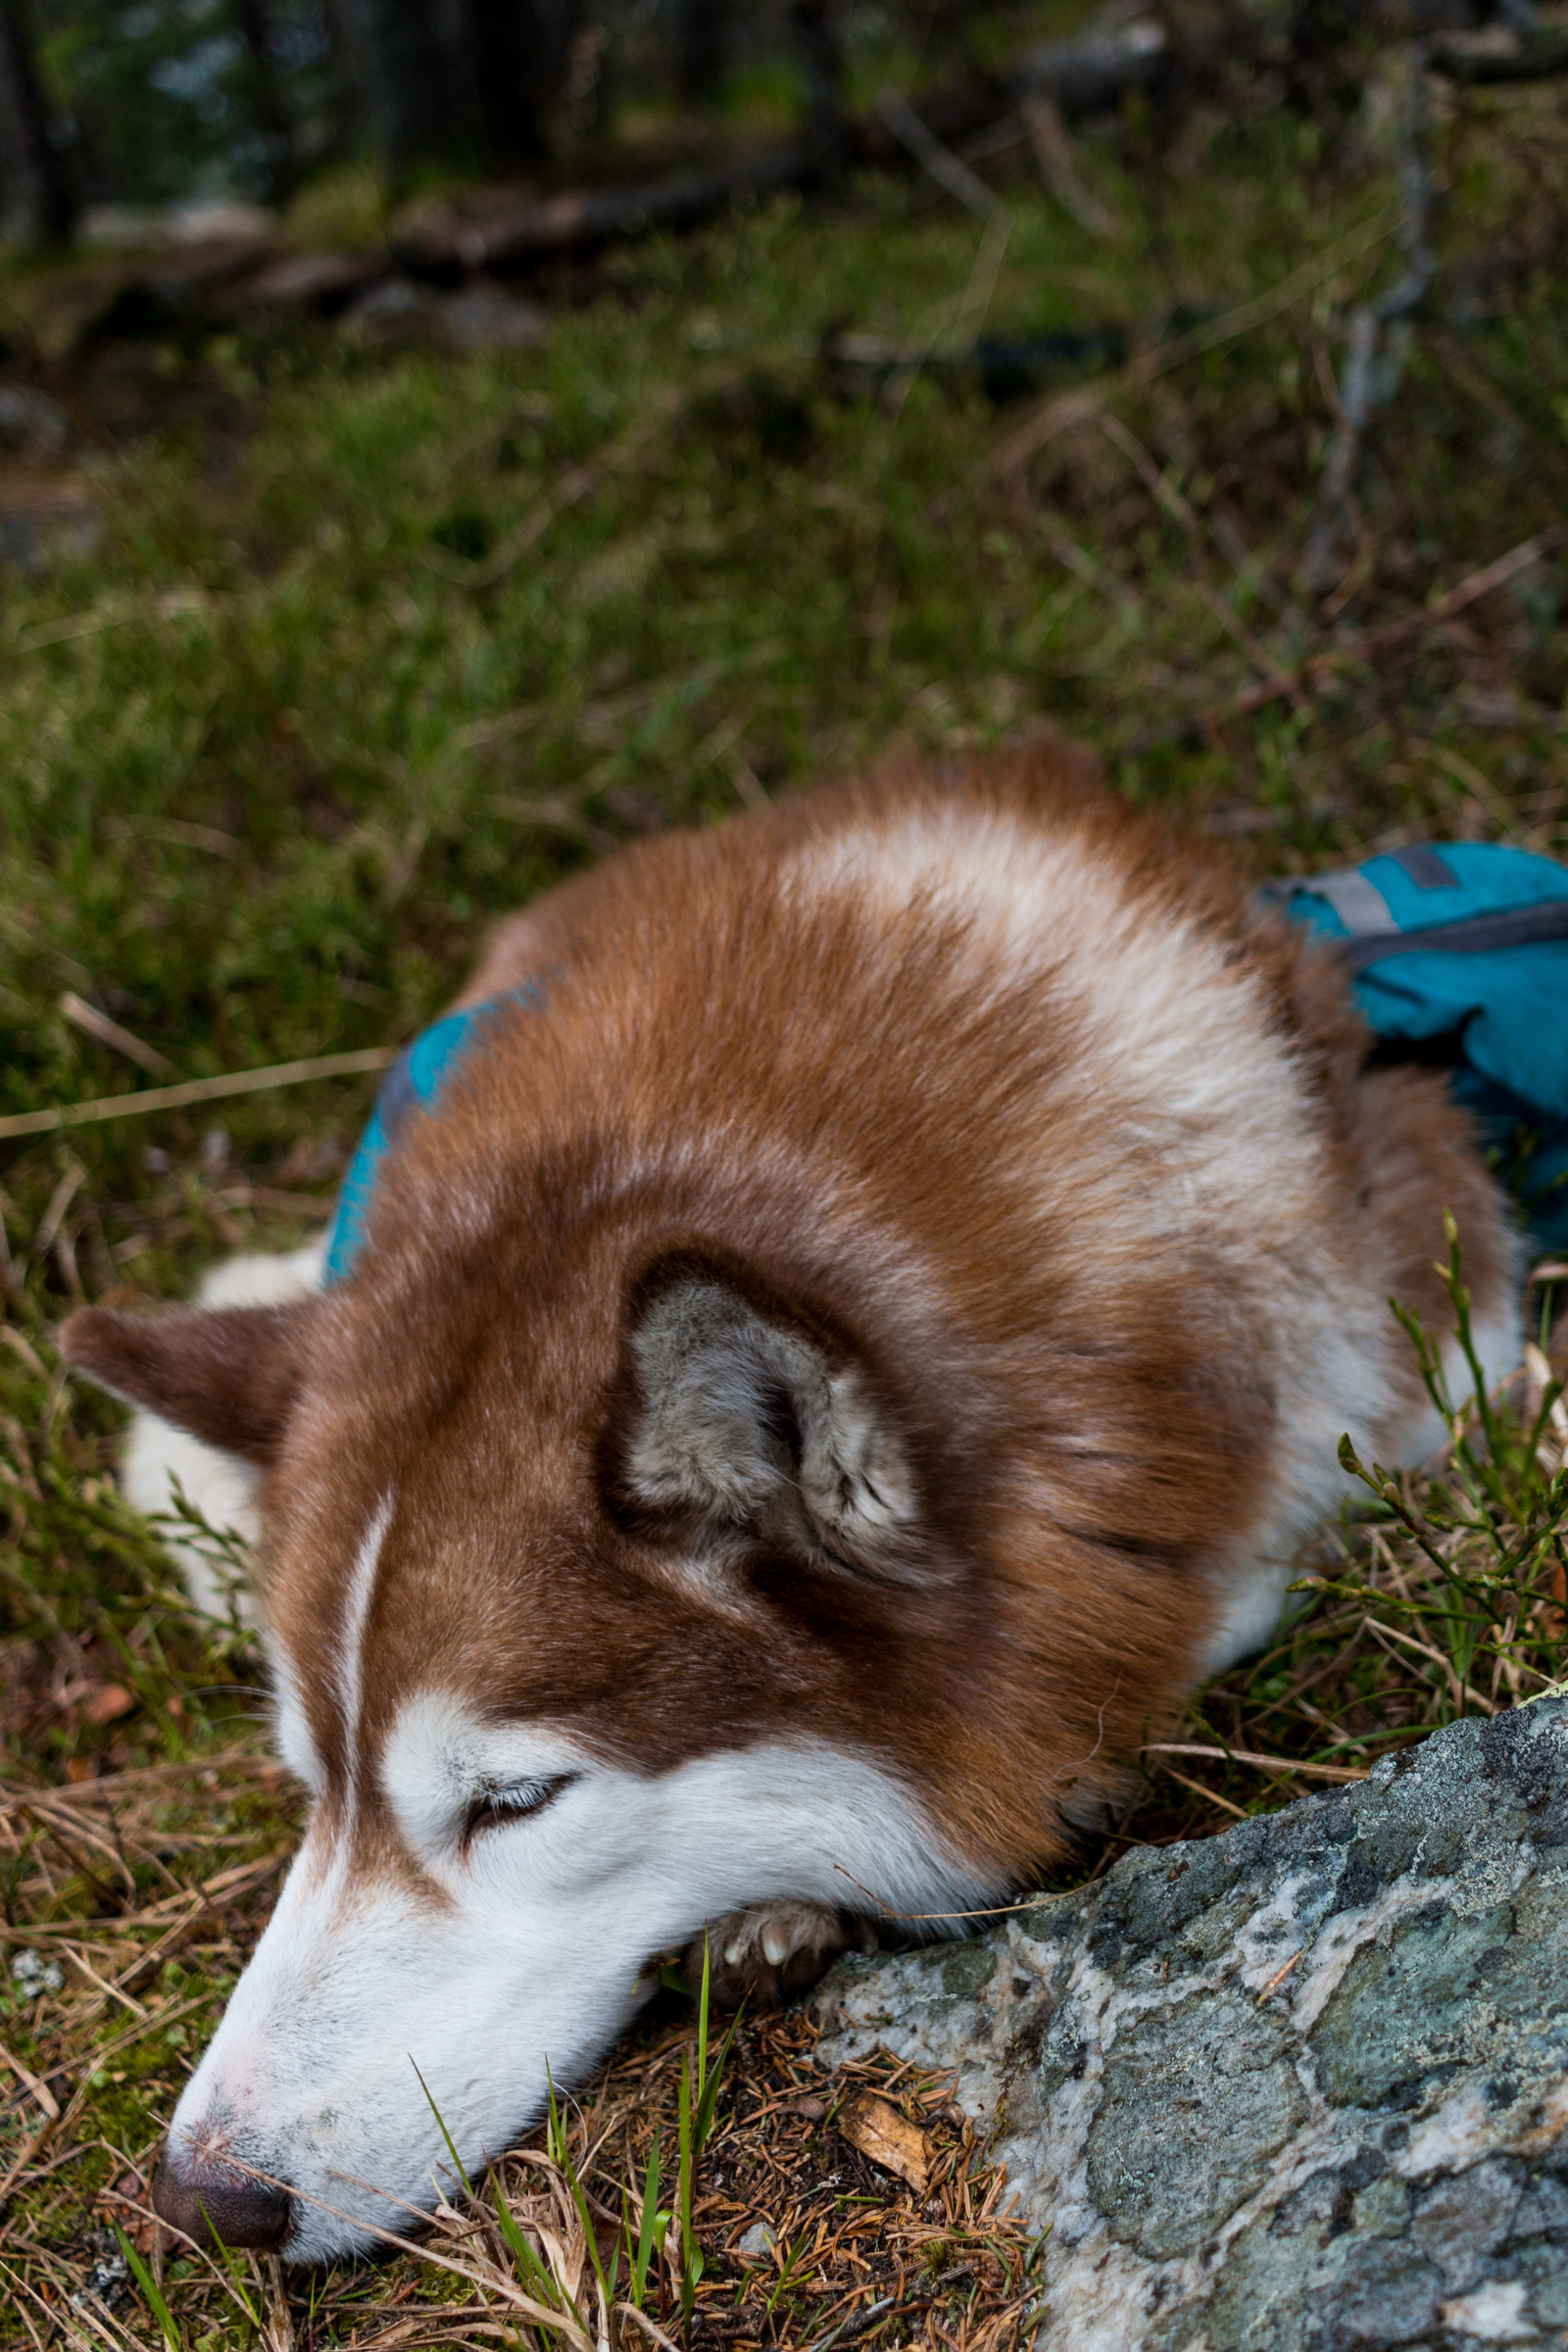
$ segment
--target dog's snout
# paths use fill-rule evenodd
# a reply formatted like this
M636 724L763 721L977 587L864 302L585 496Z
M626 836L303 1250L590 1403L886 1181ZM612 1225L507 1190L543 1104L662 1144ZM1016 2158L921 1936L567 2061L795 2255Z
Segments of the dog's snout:
M239 2172L218 2160L206 2161L166 2148L153 2180L153 2204L161 2219L203 2246L219 2239L230 2246L264 2249L279 2248L287 2234L292 2217L292 2199L287 2189Z

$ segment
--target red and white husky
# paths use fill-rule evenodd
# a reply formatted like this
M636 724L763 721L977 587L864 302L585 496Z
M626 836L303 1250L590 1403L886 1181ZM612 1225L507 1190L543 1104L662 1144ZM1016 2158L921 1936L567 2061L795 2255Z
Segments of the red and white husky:
M1198 1680L1268 1635L1300 1543L1341 1498L1340 1433L1384 1461L1419 1458L1440 1437L1386 1301L1394 1294L1442 1328L1442 1212L1457 1215L1489 1371L1515 1360L1518 1249L1505 1206L1436 1074L1377 1067L1332 953L1256 906L1223 858L1096 791L1088 757L1046 742L1013 757L901 768L731 824L641 845L500 927L464 1005L547 975L547 1004L512 1000L386 1154L350 1278L319 1289L309 1257L231 1273L263 1299L138 1316L88 1308L66 1326L70 1360L151 1415L136 1438L137 1493L161 1501L169 1463L225 1515L255 1509L257 1600L273 1672L278 1747L316 1806L276 1911L178 2108L157 2193L169 2219L309 2260L362 2247L430 2197L445 2152L423 2084L470 2166L537 2117L547 2082L580 2079L645 1998L647 1958L710 1929L729 1984L794 1980L847 1938L853 1914L944 1915L1004 1898L1052 1858Z

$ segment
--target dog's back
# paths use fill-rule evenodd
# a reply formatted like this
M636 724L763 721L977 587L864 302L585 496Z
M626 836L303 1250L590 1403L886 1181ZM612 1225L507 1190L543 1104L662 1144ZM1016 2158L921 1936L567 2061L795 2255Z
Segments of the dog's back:
M484 1188L478 1253L526 1230L537 1282L569 1284L562 1314L589 1353L616 1327L624 1275L676 1241L722 1245L786 1296L803 1295L838 1320L898 1393L932 1509L965 1556L986 1556L1049 1640L1031 1634L1027 1712L1080 1713L1067 1694L1122 1685L1132 1725L1207 1662L1267 1632L1295 1547L1342 1489L1335 1445L1343 1429L1391 1461L1437 1444L1414 1363L1387 1309L1392 1295L1444 1329L1443 1212L1457 1215L1491 1357L1512 1364L1516 1251L1504 1210L1437 1077L1367 1065L1369 1040L1331 954L1258 906L1231 858L1104 794L1087 755L1048 738L1022 753L933 768L911 760L740 824L645 845L502 928L463 1003L544 977L551 1009L514 1015L508 1048L479 1057L460 1100L419 1137L386 1231L449 1215L457 1246Z

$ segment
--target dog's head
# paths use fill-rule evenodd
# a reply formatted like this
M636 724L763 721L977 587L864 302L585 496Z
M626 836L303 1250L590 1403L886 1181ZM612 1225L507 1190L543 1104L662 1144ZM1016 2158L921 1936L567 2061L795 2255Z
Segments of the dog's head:
M256 1468L267 1532L256 1573L282 1755L315 1798L308 1834L260 1946L177 2109L164 2181L167 2210L311 2260L368 2243L367 2225L405 2230L447 2172L443 2126L469 2169L499 2151L602 2052L645 1997L648 1962L724 1913L764 1903L923 1914L985 1900L1005 1875L952 1817L948 1790L996 1785L999 1760L964 1754L974 1735L954 1662L985 1641L972 1568L973 1509L919 1411L828 1312L726 1254L684 1242L612 1266L607 1235L520 1285L504 1262L437 1291L379 1260L343 1288L280 1306L74 1315L63 1335L68 1358L113 1391Z

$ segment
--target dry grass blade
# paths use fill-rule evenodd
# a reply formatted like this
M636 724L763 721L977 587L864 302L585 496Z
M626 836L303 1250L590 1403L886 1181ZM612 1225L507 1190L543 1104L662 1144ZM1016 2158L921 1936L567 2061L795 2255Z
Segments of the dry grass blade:
M69 989L59 998L59 1007L64 1016L82 1031L123 1054L153 1075L176 1080L179 1072L167 1057Z
M23 1809L39 1827L54 1836L79 1865L80 1857L73 1850L79 1846L104 1857L127 1892L134 1895L137 1882L118 1847L75 1816L59 1811L40 1796L33 1796Z
M373 1048L321 1056L40 1110L0 1117L0 1140L39 1135L76 1126L175 1109L337 1077L367 1075L387 1069L395 1057L395 1048Z
M32 1253L38 1261L46 1258L71 1205L85 1179L85 1170L74 1160L59 1180L33 1237Z
M291 1838L253 1862L236 1864L194 1886L135 1910L62 1921L39 1919L8 1932L15 1943L53 1949L85 1936L101 1932L117 1934L149 1926L164 1927L173 1918L186 1930L221 1897L235 1899L272 1877L292 1856L295 1841Z
M59 2104L47 2083L29 2070L0 2042L0 2063L4 2063L34 2098L50 2122L59 2122L61 2112Z
M1346 669L1367 662L1447 622L1531 568L1561 545L1566 534L1558 527L1536 534L1466 576L1429 607L1314 656L1292 672L1280 671L1270 662L1273 673L1267 680L1239 693L1229 704L1212 706L1190 722L1199 729L1212 728L1223 720L1259 710L1283 696L1298 701L1305 687L1313 686Z
M1169 1779L1203 1801L1206 1806L1216 1808L1223 1814L1242 1821L1250 1817L1247 1808L1191 1777L1180 1772L1173 1767L1165 1767Z
M898 92L888 87L878 96L877 112L886 126L936 183L983 220L991 221L1004 208L988 185L933 134L917 114Z
M1043 177L1058 203L1085 228L1098 238L1111 238L1125 233L1126 221L1086 182L1077 146L1055 103L1043 95L1027 93L1020 98L1018 110Z
M194 1755L179 1760L103 1774L88 1780L50 1787L50 1802L67 1805L115 1804L133 1794L210 1776L240 1776L279 1782L284 1770L272 1757L246 1749ZM0 1808L25 1805L36 1791L0 1779Z
M1275 1972L1258 1992L1257 2001L1258 2007L1282 1986L1302 1957L1306 1947L1302 1946L1290 1956Z
M518 2288L498 2261L467 2264L346 2211L318 2196L309 2194L305 2200L318 2210L374 2237L376 2241L424 2264L456 2276L494 2294L525 2320L564 2337L578 2352L597 2352L597 2348L576 2316L542 2303ZM271 2186L288 2188L296 2196L306 2193L255 2167L231 2157L230 2167ZM371 2183L353 2182L381 2194ZM435 2217L438 2221L451 2208L441 2208Z
M1369 1617L1366 1630L1383 1645L1397 1643L1437 1666L1445 1681L1457 1711L1463 1713L1469 1703L1490 1716L1497 1712L1496 1706L1478 1692L1468 1689L1454 1667L1452 1661L1431 1643L1420 1640L1400 1627L1381 1624Z
M680 2347L644 2312L631 2305L622 2303L615 2306L616 2315L643 2332L665 2352L680 2352Z
M1141 1753L1220 1760L1267 1772L1339 1783L1354 1783L1368 1778L1368 1769L1337 1766L1313 1760L1295 1759L1197 1743L1156 1741L1145 1743Z

